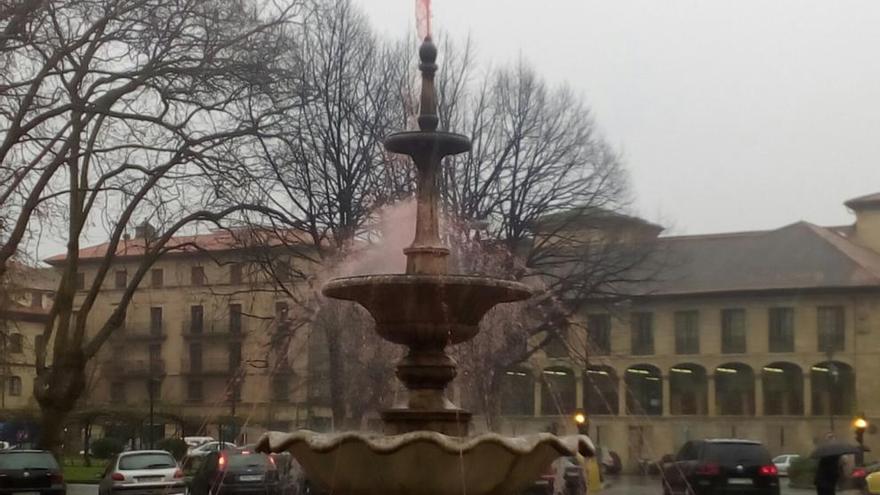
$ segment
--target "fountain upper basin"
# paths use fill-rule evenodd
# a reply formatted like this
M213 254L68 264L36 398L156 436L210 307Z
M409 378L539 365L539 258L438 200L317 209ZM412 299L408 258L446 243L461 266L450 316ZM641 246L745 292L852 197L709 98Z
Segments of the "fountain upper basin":
M438 347L465 342L476 335L480 319L496 304L519 301L529 298L532 292L522 283L478 276L456 275L421 275L393 274L359 276L333 279L323 289L324 295L332 298L355 301L367 309L375 320L377 333L385 339L395 343L411 346Z
M589 438L582 435L559 437L546 433L510 438L494 434L486 434L470 438L452 437L429 431L420 431L391 436L352 432L321 434L309 431L301 431L293 433L268 432L258 443L258 450L265 452L290 451L313 480L330 493L346 495L409 495L417 493L424 495L503 495L520 493L544 472L553 460L561 456L594 455L595 449Z

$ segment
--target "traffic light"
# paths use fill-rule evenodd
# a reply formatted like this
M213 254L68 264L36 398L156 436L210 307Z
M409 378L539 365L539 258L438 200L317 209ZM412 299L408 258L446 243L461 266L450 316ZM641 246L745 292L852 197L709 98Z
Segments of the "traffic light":
M578 434L586 435L588 434L589 422L587 417L584 412L579 411L575 413L573 418L576 424L577 428Z

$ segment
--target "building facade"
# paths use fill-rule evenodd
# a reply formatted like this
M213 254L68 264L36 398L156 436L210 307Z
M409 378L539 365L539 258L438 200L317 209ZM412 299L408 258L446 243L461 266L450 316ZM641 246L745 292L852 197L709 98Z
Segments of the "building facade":
M546 429L552 422L573 430L570 417L575 410L584 410L591 419L590 433L599 443L620 453L627 469L634 469L640 459L656 461L691 439L710 437L745 437L762 441L775 453L808 453L816 441L832 432L839 438L852 440L852 419L862 413L871 421L880 419L880 389L875 378L880 370L880 194L850 200L845 204L857 215L855 225L828 228L800 222L776 230L699 236L660 237L659 248L667 264L657 276L641 285L632 301L609 307L598 305L586 308L564 343L549 346L522 367L506 371L503 413L506 433ZM868 446L880 446L873 426L865 437Z

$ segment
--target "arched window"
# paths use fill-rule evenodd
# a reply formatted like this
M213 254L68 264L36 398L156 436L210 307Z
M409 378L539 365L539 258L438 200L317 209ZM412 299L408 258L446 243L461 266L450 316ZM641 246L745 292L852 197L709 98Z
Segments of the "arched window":
M625 380L627 388L627 413L634 415L662 415L662 377L659 369L654 366L646 364L632 366L626 370Z
M8 352L13 353L23 353L23 338L22 334L18 333L11 333L8 338Z
M715 368L716 405L719 415L755 415L755 410L754 390L755 384L754 372L750 366L740 363L727 363Z
M619 402L618 395L618 378L613 368L605 366L589 366L583 373L584 400L583 409L589 415L617 415Z
M576 391L575 378L573 373L570 369L562 367L550 367L543 370L542 375L542 415L568 415L574 412L576 408Z
M528 370L524 368L515 368L505 371L501 379L501 414L506 415L532 416L534 413L534 379L532 373Z
M784 362L774 362L763 367L761 371L763 384L764 408L764 415L803 415L803 373L800 367L796 364Z
M685 363L672 366L669 371L670 389L670 413L674 415L704 415L708 413L707 400L707 376L705 368L697 364Z
M836 361L827 361L811 366L811 389L813 409L813 415L852 415L855 410L855 377L852 367L844 363Z
M8 379L7 391L9 396L22 396L22 381L20 377L16 376L10 376Z

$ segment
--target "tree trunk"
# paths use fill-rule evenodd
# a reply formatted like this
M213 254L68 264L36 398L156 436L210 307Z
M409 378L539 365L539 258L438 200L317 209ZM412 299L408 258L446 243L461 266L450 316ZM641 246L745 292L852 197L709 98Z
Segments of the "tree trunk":
M85 362L81 351L77 350L67 351L56 359L56 365L39 370L37 378L34 383L34 395L40 407L41 413L41 428L38 444L39 448L53 451L56 455L61 456L60 450L63 440L63 431L67 418L85 389L86 380L85 371Z

